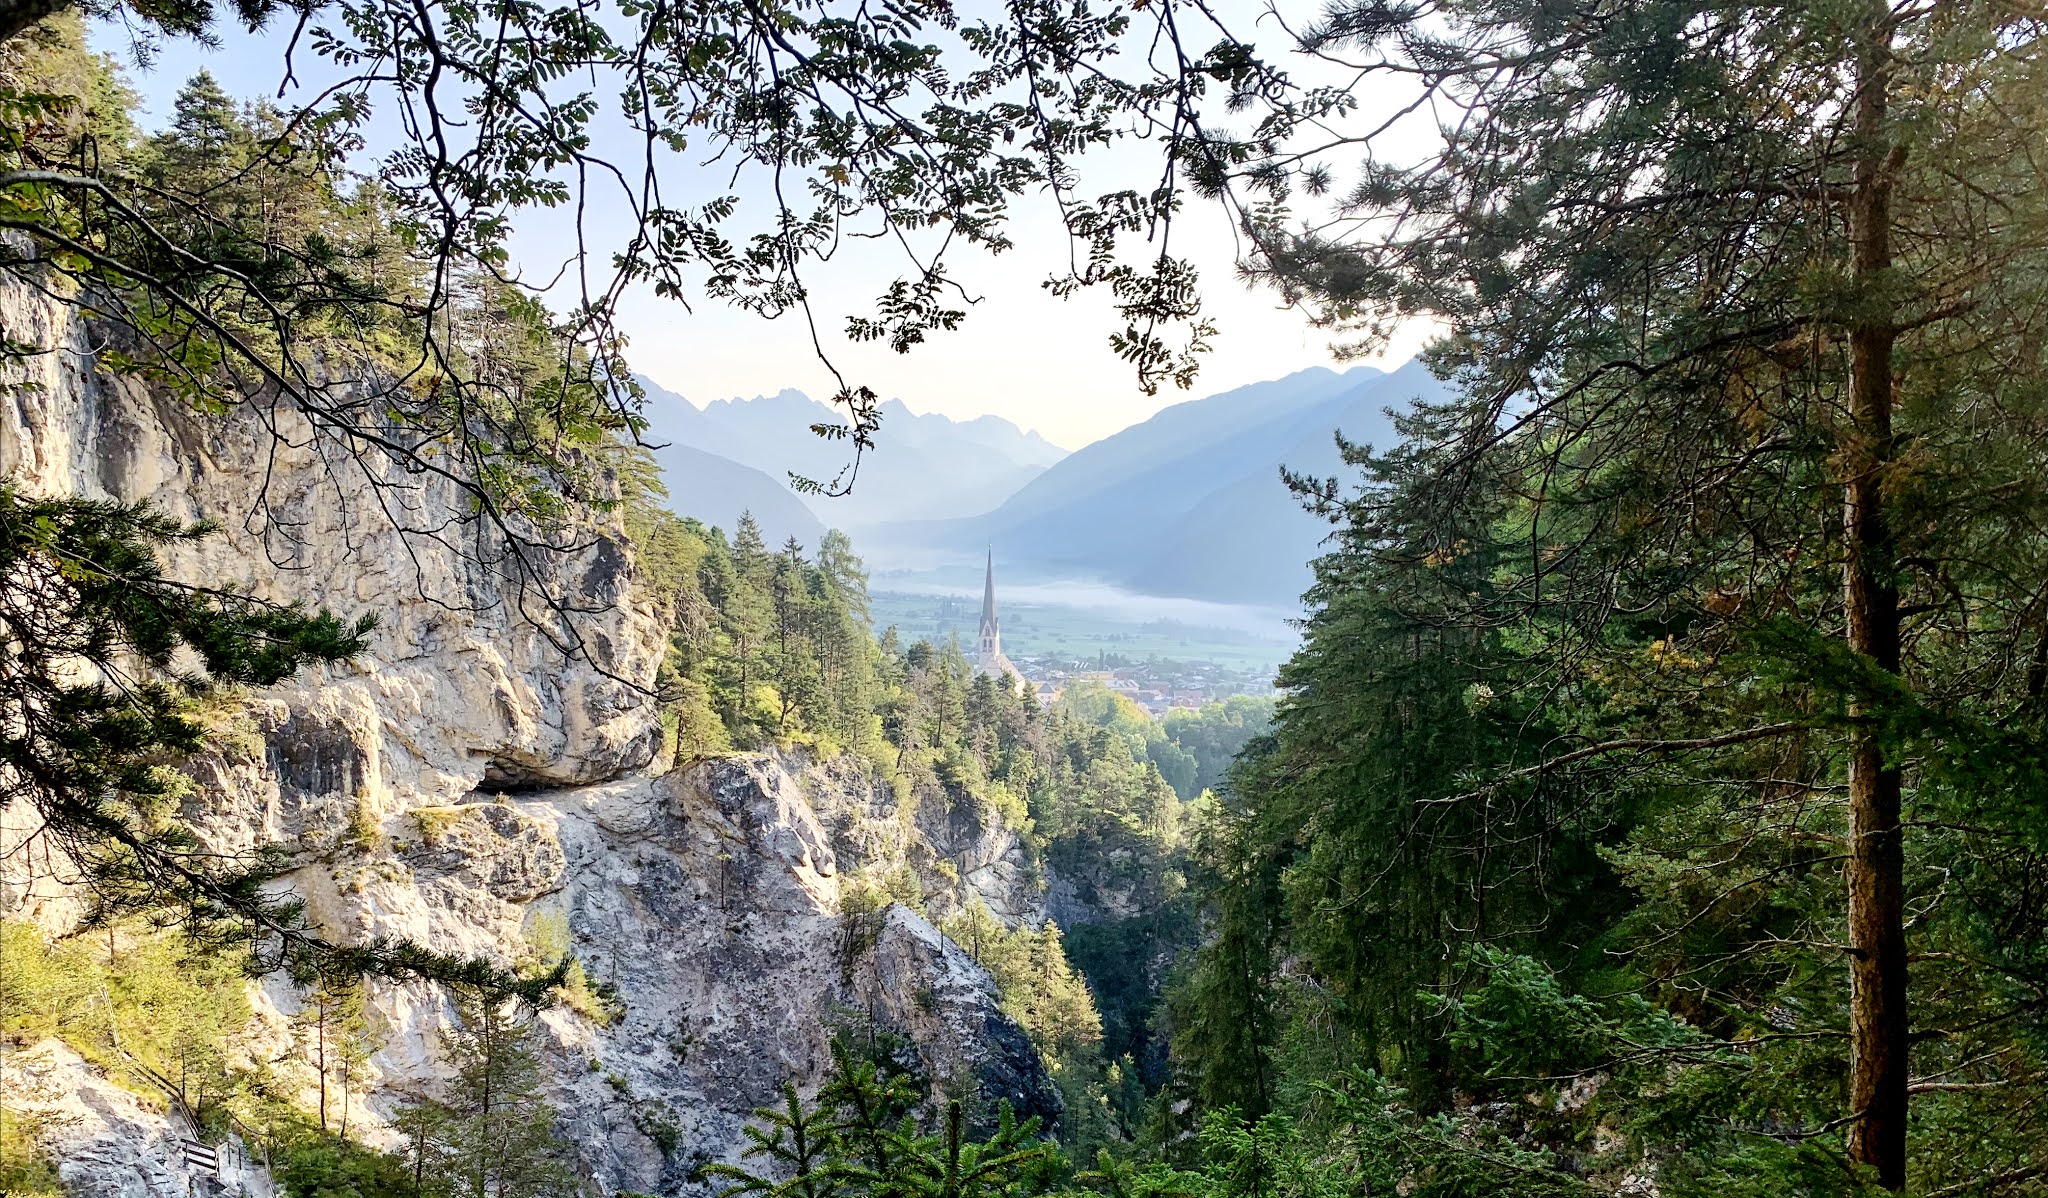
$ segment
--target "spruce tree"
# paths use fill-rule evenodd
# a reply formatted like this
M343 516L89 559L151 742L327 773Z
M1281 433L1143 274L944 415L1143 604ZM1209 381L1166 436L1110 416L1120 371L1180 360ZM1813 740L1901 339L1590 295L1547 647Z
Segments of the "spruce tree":
M569 1198L581 1191L563 1143L553 1133L553 1111L544 1097L533 1012L500 997L464 990L456 996L456 1019L443 1028L442 1048L451 1074L437 1098L408 1108L399 1121L415 1177L434 1186L425 1192L456 1198Z
M2033 823L2016 815L2044 749L2037 690L2017 664L2038 658L2044 465L2036 311L2048 257L2037 143L2048 126L2038 15L1995 5L1943 6L1461 3L1424 20L1412 5L1343 2L1305 34L1305 46L1421 89L1420 111L1457 111L1419 161L1372 140L1338 222L1292 227L1277 202L1332 183L1326 158L1299 172L1271 157L1249 179L1275 202L1250 220L1262 271L1340 332L1374 346L1398 322L1426 316L1447 329L1428 357L1457 395L1416 412L1389 453L1349 450L1368 486L1297 479L1307 497L1343 523L1339 552L1321 566L1309 647L1293 666L1278 755L1244 798L1247 827L1283 807L1292 815L1250 835L1275 850L1240 885L1282 876L1295 892L1295 921L1336 975L1370 987L1376 946L1334 932L1376 906L1412 914L1417 942L1521 942L1556 958L1602 925L1640 933L1652 988L1697 1021L1728 1035L1761 1018L1842 1050L1836 1112L1847 1157L1888 1189L1966 1169L1948 1140L1911 1152L1909 1099L1931 1113L1955 1099L1938 1079L1965 1060L2007 1059L1987 1088L2019 1083L2005 1048L1978 1039L1979 1019L2032 1021L2030 1000L1994 997L2004 949L1956 949L1976 921L2009 919L1992 862L2034 852ZM1327 93L1280 112L1270 133L1336 112ZM1598 904L1621 903L1611 865L1643 900L1627 920ZM1841 972L1840 993L1819 982L1817 954ZM1588 901L1561 905L1555 885L1577 880Z

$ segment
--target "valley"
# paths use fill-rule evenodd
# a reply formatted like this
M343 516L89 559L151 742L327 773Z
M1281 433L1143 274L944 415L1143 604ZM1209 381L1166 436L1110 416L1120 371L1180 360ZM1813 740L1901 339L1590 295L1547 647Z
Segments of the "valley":
M1181 0L503 2L0 0L0 1198L2048 1198L2048 164L2048 20L2026 5L1672 1L1214 6Z
M1171 614L1144 619L1145 600L1109 607L1095 589L1025 588L1023 600L1012 587L1000 588L1004 648L1028 683L1058 682L1073 673L1122 672L1148 692L1171 691L1177 705L1199 705L1210 697L1271 692L1273 672L1290 651L1287 626L1275 619L1264 629L1185 623ZM978 627L978 596L882 591L873 594L870 606L877 628L895 628L905 639L972 644Z
M1340 374L1320 367L1218 395L1180 402L1108 438L1069 453L992 416L964 424L885 403L880 444L862 457L857 484L849 496L797 495L788 476L830 481L853 463L842 442L817 437L810 425L844 426L844 416L795 392L698 406L645 378L652 401L647 439L667 461L674 510L725 526L750 509L767 533L812 541L824 526L850 533L877 574L899 591L969 585L973 561L993 547L1008 586L1064 589L1080 601L1058 601L1076 613L1153 601L1162 618L1272 630L1295 613L1331 526L1307 511L1283 479L1283 470L1316 480L1340 472L1339 436L1363 445L1390 440L1389 414L1441 395L1441 383L1412 362L1388 374L1365 366ZM730 456L713 472L696 455L708 452ZM1173 600L1192 601L1195 615L1173 615ZM1225 609L1203 618L1202 603Z

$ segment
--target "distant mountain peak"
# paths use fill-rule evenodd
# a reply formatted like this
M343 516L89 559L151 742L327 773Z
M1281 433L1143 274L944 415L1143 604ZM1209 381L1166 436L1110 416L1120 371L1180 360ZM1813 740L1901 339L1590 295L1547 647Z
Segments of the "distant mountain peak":
M1035 430L1027 430L1005 417L991 413L965 418L956 418L937 412L920 413L912 409L900 398L890 398L878 406L885 431L894 422L899 425L905 422L949 426L989 435L1013 438L1063 455L1069 451L1053 443Z
M804 496L801 501L824 523L856 530L879 522L975 514L993 509L1067 452L997 416L958 421L939 413L920 414L894 397L881 405L882 424L875 449L865 456L852 494L841 497ZM846 412L790 387L771 395L716 400L698 409L665 387L642 378L650 399L648 440L653 443L672 442L737 462L780 480L792 473L815 479L835 479L851 461L851 445L815 436L812 424L846 422Z
M1442 392L1442 384L1413 363L1392 372L1362 365L1341 372L1320 366L1164 408L1142 422L1069 454L987 515L875 530L864 542L870 560L882 569L976 551L992 538L1005 545L1012 571L1025 578L1100 581L1145 594L1290 607L1309 583L1309 561L1319 554L1330 527L1307 514L1279 478L1282 465L1317 475L1346 473L1331 435L1340 429L1354 440L1386 444L1392 433L1385 412Z

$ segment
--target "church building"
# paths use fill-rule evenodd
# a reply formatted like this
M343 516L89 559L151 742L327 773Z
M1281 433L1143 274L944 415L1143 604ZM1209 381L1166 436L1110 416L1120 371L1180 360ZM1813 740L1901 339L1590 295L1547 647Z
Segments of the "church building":
M1000 640L1000 623L997 613L994 589L992 547L988 557L985 579L985 587L975 661L976 671L1001 680L1008 676L1021 679L1021 673L1002 652Z

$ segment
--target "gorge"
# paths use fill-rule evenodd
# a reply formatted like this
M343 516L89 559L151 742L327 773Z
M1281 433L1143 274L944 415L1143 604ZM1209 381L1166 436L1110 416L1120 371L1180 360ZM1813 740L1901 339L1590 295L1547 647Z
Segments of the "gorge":
M933 1090L974 1095L982 1119L999 1103L1056 1124L1062 1103L1038 1050L1000 1006L989 973L929 923L977 902L1013 926L1044 921L1045 883L1013 823L956 784L895 781L866 760L799 749L677 760L655 690L671 617L649 593L621 528L596 518L584 549L545 562L551 593L566 597L583 656L570 656L519 611L518 584L503 571L431 536L431 483L400 505L246 420L204 419L145 382L96 368L97 331L65 305L13 285L0 292L6 327L52 348L7 379L0 470L43 493L144 503L184 519L213 518L226 531L168 555L173 578L380 617L367 654L267 691L226 698L218 718L235 732L193 763L184 817L219 852L289 845L288 882L316 928L339 941L399 940L516 969L571 952L604 999L579 1011L558 1004L540 1015L543 1093L581 1176L604 1191L706 1192L699 1165L738 1158L743 1122L787 1083L814 1090L831 1062L830 1038L858 1025L898 1036ZM209 1133L160 1094L134 1097L53 1038L9 1049L4 1063L11 1095L24 1083L41 1096L14 1114L58 1113L52 1155L68 1195L211 1194L181 1149ZM370 982L364 1006L372 1051L356 1079L354 1135L373 1146L399 1143L390 1116L447 1078L441 1033L450 999L440 988ZM6 825L8 916L67 935L86 901L18 806ZM253 1060L301 1056L290 1031L307 991L274 973L251 987ZM920 911L890 901L859 911L847 889L890 875L911 876ZM261 479L217 464L268 455ZM245 1193L270 1193L261 1170L239 1176Z

